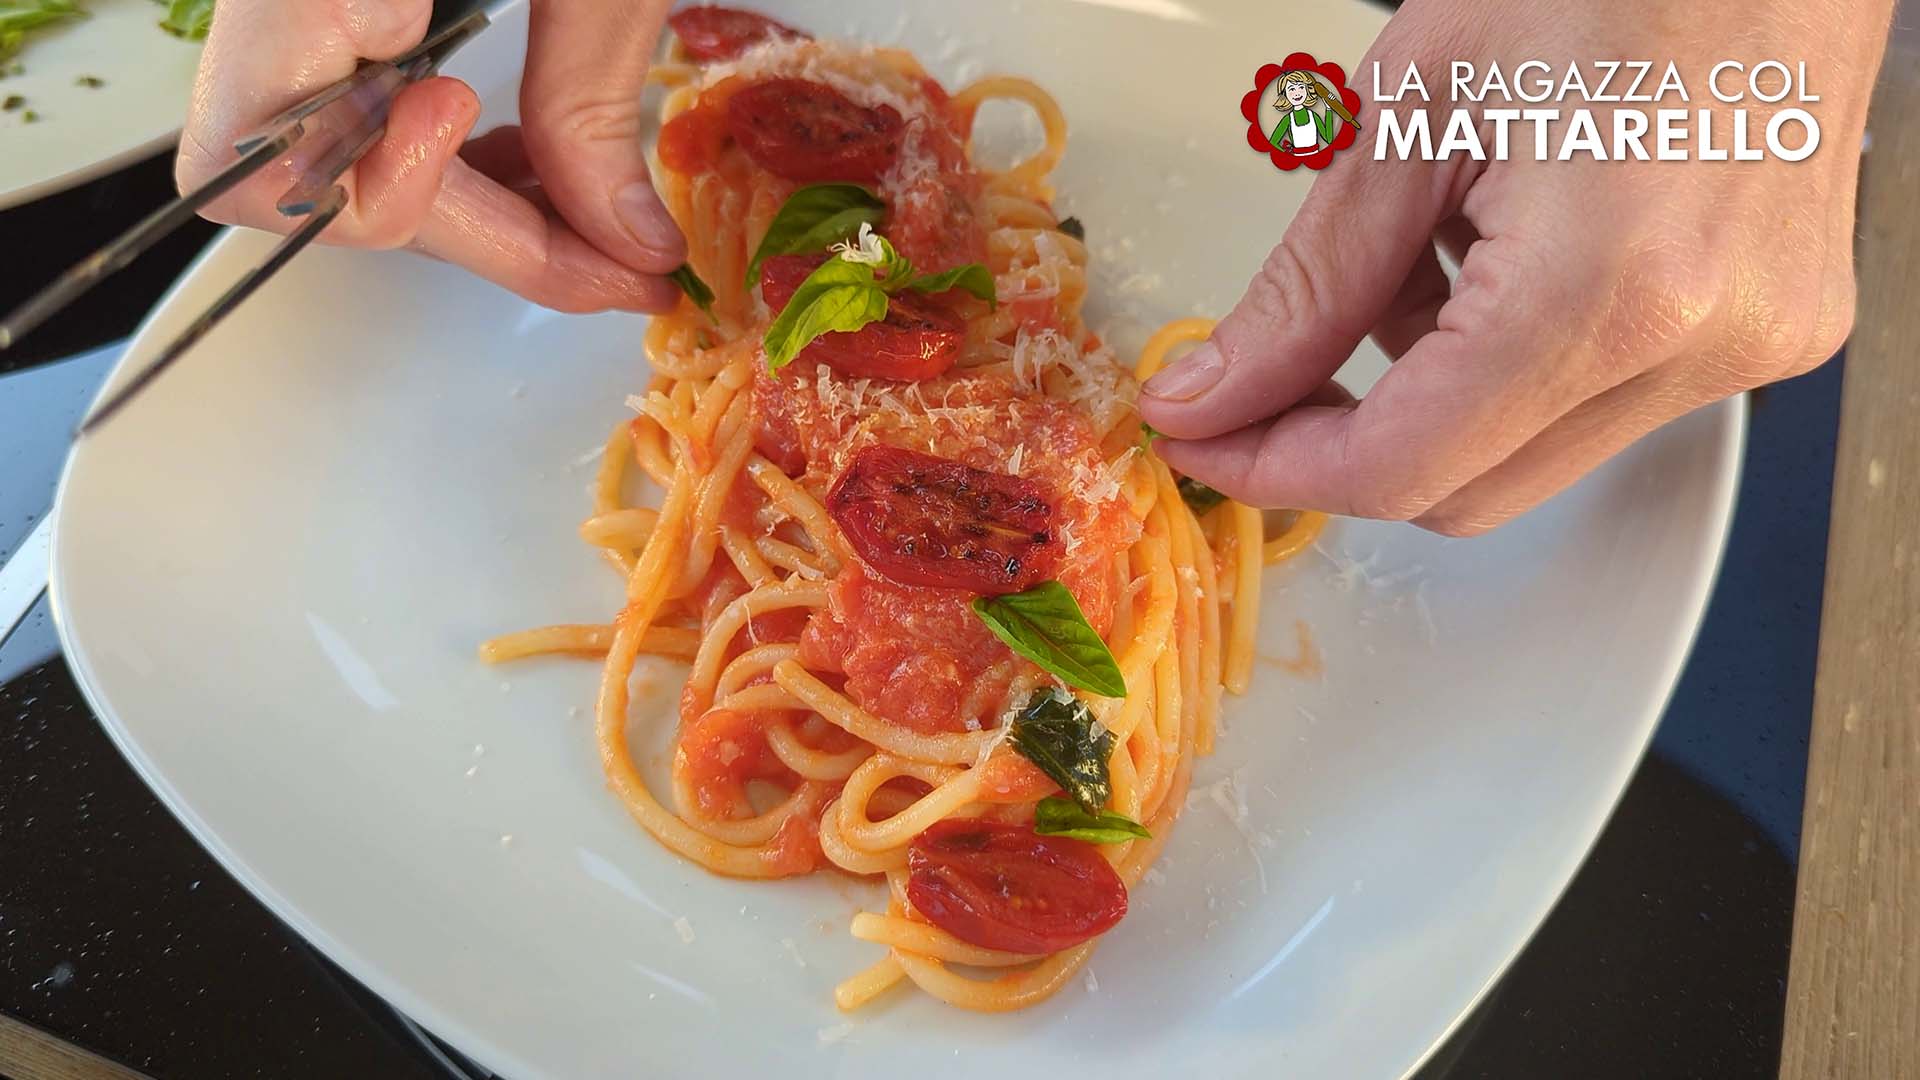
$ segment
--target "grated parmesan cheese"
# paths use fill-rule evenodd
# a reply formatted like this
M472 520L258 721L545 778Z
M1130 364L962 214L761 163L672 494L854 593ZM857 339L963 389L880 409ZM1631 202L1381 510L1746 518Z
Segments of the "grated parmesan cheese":
M684 915L675 919L673 925L678 935L684 944L692 944L695 940L695 932L689 920Z

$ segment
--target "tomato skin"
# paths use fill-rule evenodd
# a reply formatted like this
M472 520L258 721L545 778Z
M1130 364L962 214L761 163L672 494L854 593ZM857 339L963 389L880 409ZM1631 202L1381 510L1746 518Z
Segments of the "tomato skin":
M715 164L729 134L725 110L702 103L680 112L662 127L658 140L657 148L662 164L676 172L691 174L708 170Z
M1019 592L1050 578L1063 547L1052 532L1053 511L1046 489L1031 480L974 468L949 459L887 446L874 446L858 451L828 494L827 509L867 567L899 585L951 588L987 595Z
M681 9L669 16L667 21L689 56L704 61L732 59L759 42L776 37L807 38L811 36L756 12L720 6L698 6Z
M1085 942L1114 927L1128 911L1128 896L1124 883L1094 845L1070 838L1038 835L1023 825L949 818L931 825L909 844L907 897L917 912L958 939L980 947L1024 954L1050 954Z
M965 341L965 321L937 301L908 290L889 297L887 317L853 332L835 332L822 335L802 350L798 357L826 364L846 376L918 381L934 377L953 367ZM801 282L825 260L819 255L788 255L769 258L762 265L762 294L772 311L783 309Z
M777 175L799 182L844 181L876 181L890 168L899 154L905 123L898 111L887 105L867 108L823 83L797 78L775 78L756 83L733 95L727 104L729 127L736 141L756 164Z

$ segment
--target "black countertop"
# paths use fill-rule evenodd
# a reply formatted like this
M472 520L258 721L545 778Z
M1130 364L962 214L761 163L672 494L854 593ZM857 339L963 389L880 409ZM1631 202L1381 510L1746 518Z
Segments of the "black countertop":
M1730 548L1700 636L1647 759L1572 887L1500 985L1421 1077L1774 1077L1777 1072L1840 381L1839 362L1753 396L1749 448ZM0 1010L161 1077L437 1077L444 1069L383 1004L306 946L205 854L137 779L87 710L64 663L55 658L0 686ZM159 157L79 189L0 214L0 309L7 308L170 194L169 162ZM0 372L23 370L125 336L214 230L197 225L0 359ZM46 462L0 461L0 488L47 472Z

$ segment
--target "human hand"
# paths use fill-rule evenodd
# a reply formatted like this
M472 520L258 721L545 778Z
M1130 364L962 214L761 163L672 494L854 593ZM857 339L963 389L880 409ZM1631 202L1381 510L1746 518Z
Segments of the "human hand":
M665 311L677 303L678 289L662 277L685 260L685 243L649 180L639 136L642 85L670 0L534 0L520 101L523 126L497 129L462 148L481 108L473 90L457 79L437 76L407 87L395 98L383 138L339 180L350 196L347 207L320 237L324 242L370 248L407 247L452 262L538 303L563 311ZM175 168L179 187L190 190L234 160L233 139L324 86L353 72L358 60L395 58L420 42L428 25L432 0L221 0L204 52ZM211 219L285 233L291 225L273 206L295 177L285 158L268 166L203 211Z
M1333 160L1242 299L1205 344L1142 388L1141 416L1163 435L1155 449L1175 468L1249 504L1407 521L1450 536L1481 533L1538 504L1654 428L1709 402L1814 368L1840 347L1853 320L1852 242L1857 151L1891 13L1889 0L1762 0L1674 6L1645 0L1599 5L1563 0L1409 0L1355 70L1398 74L1417 61L1435 100L1381 104L1407 112L1433 107L1436 138L1451 104L1437 78L1454 58L1513 68L1536 57L1563 73L1569 60L1673 58L1695 96L1688 108L1713 108L1715 131L1728 131L1730 109L1704 92L1710 66L1723 59L1805 58L1822 145L1805 161L1533 161L1528 146L1507 162L1374 160L1364 146ZM1332 405L1313 397L1368 334L1396 361L1361 402ZM1435 245L1462 263L1456 282L1445 279ZM1792 99L1774 106L1747 101L1755 126ZM1602 131L1612 130L1603 104L1593 106Z

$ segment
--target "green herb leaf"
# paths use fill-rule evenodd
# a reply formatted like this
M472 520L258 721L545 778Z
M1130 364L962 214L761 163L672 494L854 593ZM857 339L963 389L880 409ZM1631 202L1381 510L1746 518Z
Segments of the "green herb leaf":
M1116 811L1104 809L1090 813L1071 800L1048 795L1037 804L1034 832L1039 835L1062 836L1097 844L1122 843L1137 839L1151 839L1151 834L1144 826Z
M701 310L713 318L712 307L714 299L714 294L709 286L698 276L689 263L684 263L666 276Z
M1111 650L1087 621L1071 592L1057 581L1048 581L1020 593L975 598L971 606L991 631L1013 650L1069 684L1108 697L1124 697L1127 689Z
M1083 242L1085 238L1085 227L1077 217L1070 217L1060 221L1057 227L1059 231Z
M170 0L166 17L161 21L160 26L171 34L190 40L201 40L207 36L213 16L215 0Z
M997 306L995 283L992 273L982 264L970 263L935 274L922 275L910 281L907 287L923 293L936 294L959 288L992 305Z
M833 257L809 274L769 326L762 341L770 373L779 371L815 339L828 332L851 332L885 318L888 308L887 295L873 275L873 267Z
M89 75L81 75L76 78L75 85L86 88L95 89L104 87L105 81L97 76Z
M1151 426L1143 421L1141 424L1141 444L1143 447L1150 446L1153 441L1163 437L1163 435Z
M8 59L18 52L28 33L52 23L71 18L84 17L86 13L72 0L0 0L0 60ZM9 69L9 74L18 74L16 70Z
M1226 500L1226 496L1204 484L1189 477L1183 477L1177 482L1176 487L1183 500L1191 509L1196 516L1203 515Z
M857 234L861 224L877 224L884 212L884 203L872 193L859 185L836 183L811 185L795 191L780 208L752 257L746 272L746 287L750 288L758 281L762 262L770 256L822 251Z
M1090 814L1097 814L1111 796L1111 783L1108 763L1115 737L1095 720L1085 703L1059 688L1047 687L1036 690L1026 707L1012 719L1009 740L1016 750L1062 787L1070 798Z

